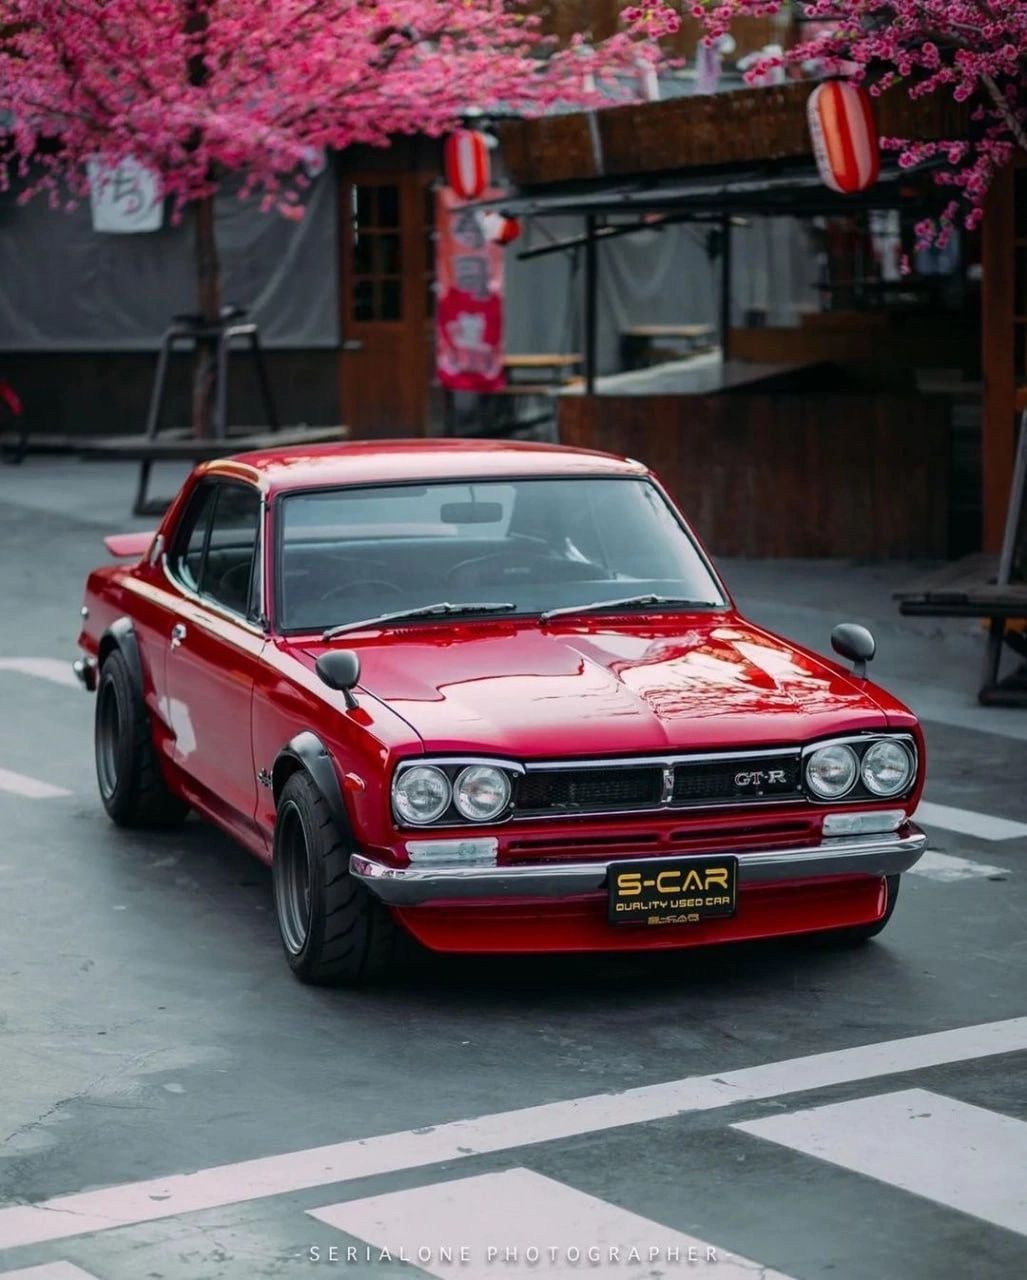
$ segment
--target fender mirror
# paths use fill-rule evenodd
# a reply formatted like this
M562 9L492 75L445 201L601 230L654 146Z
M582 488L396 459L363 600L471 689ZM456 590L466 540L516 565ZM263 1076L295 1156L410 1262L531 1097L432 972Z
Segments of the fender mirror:
M863 626L852 623L838 624L831 632L831 647L842 657L850 660L854 663L853 674L860 678L866 678L866 664L874 657L876 650L876 642L871 632Z
M354 708L359 705L352 692L353 687L359 682L361 666L358 654L352 650L342 649L327 651L316 660L315 669L320 679L330 688L343 693L347 707Z

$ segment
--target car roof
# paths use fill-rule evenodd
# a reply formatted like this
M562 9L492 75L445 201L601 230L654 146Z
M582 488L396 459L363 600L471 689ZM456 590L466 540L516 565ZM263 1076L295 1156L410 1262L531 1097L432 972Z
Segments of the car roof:
M589 476L643 476L649 473L644 465L631 459L601 452L526 441L498 442L472 439L424 438L345 442L260 450L206 463L199 470L246 477L268 493L304 489L418 481L475 478Z

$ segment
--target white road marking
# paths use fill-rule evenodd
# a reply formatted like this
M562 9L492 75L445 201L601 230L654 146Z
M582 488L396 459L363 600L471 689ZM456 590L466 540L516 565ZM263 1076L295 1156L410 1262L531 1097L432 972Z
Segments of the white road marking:
M1027 836L1027 824L985 814L922 800L913 818L932 826L937 826L960 834L973 836L990 841L998 841L1019 838Z
M251 1201L270 1196L587 1134L604 1130L950 1063L1027 1050L1027 1017L1020 1017L641 1087L617 1093L592 1095L428 1127L349 1141L170 1176L55 1197L40 1203L0 1208L0 1250Z
M738 1124L733 1127L868 1176L1027 1236L1027 1122L920 1089L909 1090L835 1104Z
M590 1276L621 1277L645 1265L644 1275L692 1272L708 1262L719 1280L788 1280L783 1274L601 1200L527 1169L517 1168L337 1204L309 1211L309 1215L373 1246L369 1257L372 1264L386 1248L393 1260L410 1261L428 1275L448 1280L456 1273L465 1280L491 1280L499 1271L564 1274L586 1271ZM337 1260L368 1261L365 1247L339 1245ZM357 1251L347 1257L347 1247Z
M46 799L70 796L71 792L48 783L10 770L0 768L0 791L6 792L34 799Z
M1009 874L1007 869L977 862L932 850L927 850L910 870L910 874L915 874L943 882L949 882L973 878L995 876L1005 876Z
M21 658L0 658L0 671L11 671L18 672L49 681L65 687L77 689L81 687L69 661L47 658L23 657Z
M63 1261L58 1261L0 1273L0 1280L97 1280L94 1276L71 1263Z

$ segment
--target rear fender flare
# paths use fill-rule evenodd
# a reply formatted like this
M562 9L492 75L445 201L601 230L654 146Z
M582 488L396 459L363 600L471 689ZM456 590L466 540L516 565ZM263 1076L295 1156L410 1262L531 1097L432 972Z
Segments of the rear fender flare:
M306 771L328 805L340 835L348 842L351 848L355 848L353 830L331 754L317 735L308 729L298 734L283 747L276 758L272 772L272 791L276 806L288 778L300 768Z
M126 663L142 698L144 689L142 664L138 641L131 619L126 616L122 616L114 621L101 637L98 648L98 667L102 670L103 663L112 651L119 650Z

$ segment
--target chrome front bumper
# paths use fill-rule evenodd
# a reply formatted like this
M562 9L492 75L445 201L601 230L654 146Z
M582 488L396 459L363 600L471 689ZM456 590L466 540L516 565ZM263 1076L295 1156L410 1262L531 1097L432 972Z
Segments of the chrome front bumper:
M617 857L601 861L507 866L431 866L394 868L356 853L350 859L350 873L385 903L394 906L415 906L435 901L534 898L556 899L600 892L605 888L609 866L630 860ZM858 875L888 876L905 872L919 860L926 847L928 837L909 821L898 832L879 835L826 838L819 845L780 850L745 850L734 853L739 863L739 883L743 885ZM671 853L661 857L676 864L689 861L689 854ZM640 860L657 861L661 859L640 855Z

